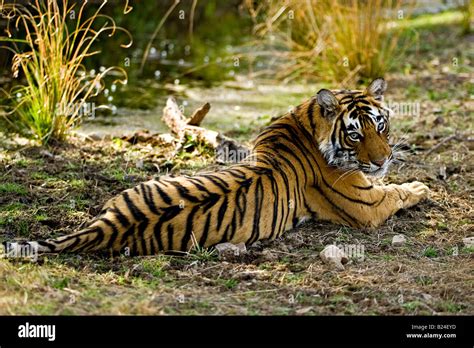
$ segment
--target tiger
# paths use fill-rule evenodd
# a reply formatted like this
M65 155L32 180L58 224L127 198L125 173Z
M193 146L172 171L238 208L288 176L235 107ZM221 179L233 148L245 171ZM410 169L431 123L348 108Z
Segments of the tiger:
M371 82L367 88L358 90L320 90L308 100L284 114L264 128L254 141L250 155L244 161L214 172L205 172L190 176L161 176L126 190L109 200L95 219L86 227L72 234L42 241L9 243L9 247L12 251L25 243L42 253L81 252L106 251L119 254L127 250L129 255L152 255L161 252L190 252L194 247L211 248L223 243L251 245L260 240L273 240L308 219L324 220L349 227L374 229L382 224L399 210L411 207L428 197L430 189L419 181L385 185L373 179L384 176L395 157L389 142L391 110L382 101L388 84L382 77Z

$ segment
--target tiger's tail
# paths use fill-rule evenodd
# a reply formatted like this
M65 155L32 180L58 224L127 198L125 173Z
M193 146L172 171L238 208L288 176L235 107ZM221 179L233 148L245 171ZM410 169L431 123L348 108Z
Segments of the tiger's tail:
M110 219L100 218L87 227L74 233L53 239L49 239L42 241L12 242L3 242L3 253L9 257L17 257L28 256L46 253L81 252L98 251L104 249L117 249L117 243L114 243L118 236L119 232L116 226L110 223Z

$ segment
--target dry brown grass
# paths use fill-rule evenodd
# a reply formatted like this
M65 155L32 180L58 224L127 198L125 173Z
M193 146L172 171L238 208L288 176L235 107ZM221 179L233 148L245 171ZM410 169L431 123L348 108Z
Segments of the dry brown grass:
M255 2L248 0L246 4L255 23L255 32L261 39L260 46L265 47L259 54L277 58L278 66L276 77L288 81L301 77L338 81L344 84L362 78L373 78L384 75L392 66L394 62L403 52L403 48L399 41L402 31L396 28L394 21L407 18L407 10L401 11L402 0L383 0L355 1L287 0Z

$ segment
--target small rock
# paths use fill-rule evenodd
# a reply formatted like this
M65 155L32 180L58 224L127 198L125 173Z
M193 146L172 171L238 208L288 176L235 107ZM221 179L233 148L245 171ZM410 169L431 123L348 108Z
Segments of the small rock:
M311 305L310 307L306 307L302 308L296 310L296 314L301 315L305 314L313 310L313 308Z
M222 260L231 260L236 258L237 257L241 256L247 252L246 248L245 243L234 244L230 243L223 243L215 245L215 249L217 250L219 259Z
M135 164L135 167L138 169L143 169L144 167L144 163L143 159L138 159Z
M474 236L469 237L463 238L463 242L465 246L469 248L470 247L474 247Z
M56 160L60 160L59 161L63 159L60 155L55 155L50 152L46 150L41 150L40 153L43 157L45 157Z
M123 178L125 182L126 181L131 182L136 182L138 180L138 176L136 175L130 174L126 174L126 176L125 174Z
M254 242L251 246L254 248L258 248L262 247L262 245L261 241L258 241Z
M321 251L320 256L323 262L333 267L338 270L344 270L344 268L343 264L347 263L348 259L344 252L336 246L334 245L328 245Z
M404 235L400 234L393 236L392 241L392 246L398 247L403 246L406 242L406 237Z
M252 262L257 265L258 265L262 263L269 262L274 262L278 260L278 255L271 251L272 250L264 249L259 253L260 255Z
M44 156L42 157L54 158L54 155L50 152L46 150L41 150L40 153L40 155Z
M90 133L92 134L88 134L87 137L90 140L95 141L99 141L103 140L103 136L99 135L101 134L94 133Z
M423 299L427 302L431 302L433 298L430 294L424 293L422 293L422 295Z
M157 139L161 142L171 144L175 142L176 140L176 138L170 134L166 133L164 134L159 134L157 137Z
M438 178L444 181L445 181L447 177L446 166L442 165L441 167L440 165L439 171Z
M442 116L438 116L433 122L433 123L435 126L440 125L445 123L445 121L443 117Z

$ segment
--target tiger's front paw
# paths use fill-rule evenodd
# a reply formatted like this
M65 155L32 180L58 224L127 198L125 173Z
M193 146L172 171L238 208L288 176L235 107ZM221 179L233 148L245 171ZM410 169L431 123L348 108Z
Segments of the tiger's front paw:
M413 181L415 182L405 183L401 185L407 195L406 199L404 201L404 208L410 207L429 197L430 189L424 184L417 181Z

